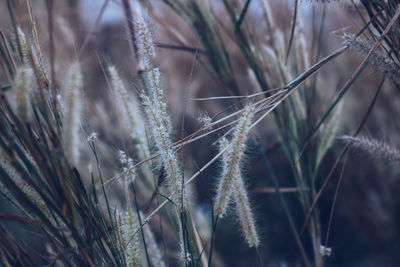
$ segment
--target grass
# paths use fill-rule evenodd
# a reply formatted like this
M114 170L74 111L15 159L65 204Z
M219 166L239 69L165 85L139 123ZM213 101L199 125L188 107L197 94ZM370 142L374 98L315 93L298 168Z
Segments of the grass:
M6 29L1 29L0 170L1 211L0 216L0 258L5 266L215 266L250 264L272 266L289 263L307 266L334 266L342 256L336 256L332 234L345 175L344 164L352 161L350 146L375 159L395 165L398 161L398 150L382 142L358 136L372 112L383 89L398 89L400 38L399 24L400 6L393 1L340 1L339 10L353 7L353 27L341 36L346 40L330 52L326 45L333 36L324 32L330 3L322 2L321 22L317 22L318 7L311 6L314 15L312 21L301 14L302 1L289 5L271 1L220 1L219 5L205 1L163 0L161 4L150 1L104 1L94 23L83 38L72 15L69 22L55 23L56 18L64 19L56 3L50 0L34 5L29 0L5 2L10 20ZM112 4L124 14L125 29L122 40L129 52L120 59L107 53L114 43L106 40L107 49L97 45L101 40L96 31L105 12ZM343 127L342 123L350 116L344 98L361 83L368 66L378 73L380 78L371 101L364 101L362 121ZM170 51L190 55L190 73L162 62ZM180 101L170 88L183 75L191 85L180 88L183 99L180 125L174 104ZM347 63L342 58L350 52L357 54L360 60L336 74L330 67ZM190 91L197 78L198 83L213 81L214 87L197 97ZM198 122L188 117L201 105L209 109L211 115ZM268 239L263 232L276 221L282 236ZM293 255L283 259L274 253L280 238L284 241L283 250ZM336 138L355 126L356 130L341 143ZM71 11L79 10L79 1L68 1L65 6ZM156 32L167 32L169 41L158 42ZM72 53L60 53L63 43L58 38L66 40ZM288 18L280 19L275 9L280 4ZM327 95L325 88L332 87L331 79L336 84L333 96ZM335 187L331 183L340 165L342 170ZM322 26L309 32L311 22ZM343 200L354 201L354 191ZM323 194L333 195L326 205ZM89 77L93 74L103 91ZM91 53L95 55L94 63L89 63ZM273 205L263 198L274 199Z

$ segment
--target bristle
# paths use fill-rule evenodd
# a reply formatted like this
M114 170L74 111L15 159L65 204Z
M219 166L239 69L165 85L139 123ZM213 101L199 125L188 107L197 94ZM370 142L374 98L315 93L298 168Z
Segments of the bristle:
M137 142L139 149L139 161L147 159L150 155L150 150L148 146L147 138L145 130L145 125L139 103L134 96L130 95L127 90L115 67L111 65L108 69L109 74L111 78L111 84L112 88L113 88L116 106L124 122L124 124L128 129L132 137Z
M228 147L222 158L222 172L217 189L217 193L214 204L214 212L221 217L225 216L231 194L233 180L237 179L238 175L240 175L240 170L246 147L246 142L250 128L251 122L254 115L254 106L248 105L245 109L235 129L232 140L229 142L224 139L221 142L221 149Z
M23 179L17 169L12 165L11 160L0 147L0 166L13 181L30 200L47 216L52 219L51 214L45 203L36 190L28 183ZM3 184L0 181L0 189L3 193L5 189Z
M182 176L180 171L176 154L172 148L172 143L170 135L163 123L165 120L164 113L152 102L148 96L144 95L142 97L149 122L151 126L151 130L157 147L161 156L161 160L164 166L166 175L167 176L169 192L172 196L172 200L179 206L183 202L185 206L186 201L182 191Z
M382 159L387 163L393 163L398 164L400 161L400 151L397 149L387 144L382 142L375 139L371 139L363 137L344 136L341 138L350 142L351 142L351 146L361 150L365 152L374 157L378 157Z
M259 238L256 229L254 217L251 209L250 204L244 184L241 170L243 162L244 154L246 147L246 143L250 129L255 110L253 105L248 105L244 110L242 115L235 129L232 140L229 142L225 139L221 139L220 148L221 150L226 149L228 150L222 155L222 175L218 187L214 207L214 212L221 217L225 215L231 195L233 194L237 212L242 228L245 237L250 247L257 247L259 244Z
M146 70L147 69L151 69L152 67L152 60L156 55L155 47L154 47L152 34L144 17L142 14L140 6L136 3L135 7L137 18L137 22L138 42L139 50L143 58Z
M387 76L396 86L400 88L400 69L399 65L395 63L393 59L391 58L384 52L382 50L376 49L373 53L371 59L372 64L376 66L378 70ZM362 39L353 35L345 35L345 44L349 46L357 52L362 56L365 57L373 47L373 43L367 40Z
M139 266L139 238L137 234L134 234L138 227L135 217L131 212L126 212L120 213L117 209L116 215L118 230L120 237L122 249L124 250L125 259L127 266L134 267Z
M244 236L250 248L251 247L258 247L260 241L256 229L255 221L253 213L252 213L250 204L244 182L239 170L237 177L233 181L233 192L234 198L236 205L236 211L238 215Z

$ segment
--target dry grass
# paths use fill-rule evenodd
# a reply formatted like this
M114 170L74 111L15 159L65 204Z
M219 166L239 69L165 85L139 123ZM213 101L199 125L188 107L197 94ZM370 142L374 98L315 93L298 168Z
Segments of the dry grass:
M307 266L373 266L398 263L398 248L396 238L399 234L397 181L398 145L398 126L391 126L398 112L397 97L399 87L400 7L395 1L341 1L338 5L319 0L315 6L306 1L199 1L166 0L160 1L103 1L92 21L86 21L82 1L13 1L2 1L0 24L0 81L1 85L0 128L0 261L6 266L235 266L253 265L280 266L285 264ZM110 10L118 11L123 21L101 22ZM392 146L375 140L356 136L360 135L387 135ZM351 153L350 146L359 153ZM379 247L391 248L383 252Z

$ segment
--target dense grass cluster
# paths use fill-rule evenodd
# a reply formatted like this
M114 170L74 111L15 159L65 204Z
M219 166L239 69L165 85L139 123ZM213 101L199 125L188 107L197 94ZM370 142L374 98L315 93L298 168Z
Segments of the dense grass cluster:
M7 266L239 266L246 264L264 266L335 266L335 252L330 235L346 162L351 161L349 152L352 147L367 158L397 166L400 152L392 146L372 138L358 137L383 89L391 90L400 88L400 5L395 1L340 1L339 12L350 12L355 24L335 31L342 39L324 32L330 1L316 1L322 5L309 5L308 1L291 1L287 3L265 0L230 1L164 0L160 2L139 0L104 1L94 24L86 32L79 28L80 1L7 1L1 13L8 16L7 28L0 29L0 80L2 88L0 103L0 262ZM359 81L370 65L379 77L372 100L362 100L364 115L350 118L344 97ZM103 34L97 32L102 16L111 5L120 10L125 25L117 24L123 39L122 57L113 56L113 43L106 34L106 47L97 44ZM189 71L163 62L167 56L163 48L190 57ZM174 79L181 74L191 85L176 89ZM275 220L275 230L279 238L270 238L265 233ZM190 110L200 107L203 115L197 122ZM332 71L337 61L353 65ZM57 7L67 8L71 13L67 20ZM189 90L197 82L201 92L194 95ZM279 242L289 256L276 253ZM302 8L312 10L312 18L304 15ZM277 9L285 10L287 16L282 20ZM184 102L178 113L174 103ZM342 60L345 54L352 54L352 60ZM168 43L159 40L163 34L168 36ZM328 191L332 197L327 200L322 195ZM334 93L328 94L327 87L335 87ZM376 205L382 199L374 195ZM326 45L332 38L334 47ZM266 194L276 201L266 200Z

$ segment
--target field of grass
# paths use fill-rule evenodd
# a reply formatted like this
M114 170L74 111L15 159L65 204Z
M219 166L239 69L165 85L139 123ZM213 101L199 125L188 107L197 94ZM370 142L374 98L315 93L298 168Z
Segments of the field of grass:
M1 0L0 5L0 260L1 266L315 266L397 266L400 259L400 182L399 178L400 150L400 125L396 119L400 113L400 5L397 0L340 0L335 1L287 0L101 0L91 1L69 0Z

